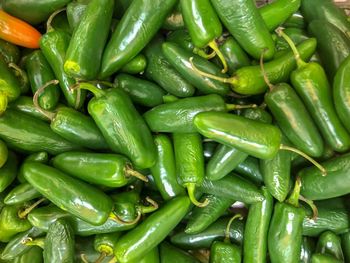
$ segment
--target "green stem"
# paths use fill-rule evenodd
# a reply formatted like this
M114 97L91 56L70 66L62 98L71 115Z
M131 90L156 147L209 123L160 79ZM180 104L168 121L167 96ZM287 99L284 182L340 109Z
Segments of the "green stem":
M96 263L100 263L104 260L107 255L105 252L101 252L100 256L99 257L95 262Z
M27 238L22 240L21 243L27 246L38 246L42 248L43 250L45 246L45 238L38 238L33 240L33 239L29 237Z
M205 51L201 49L197 48L194 48L193 51L193 53L198 55L208 60L214 58L216 56L216 52L214 50L209 54L205 53Z
M316 220L318 216L318 210L316 206L312 200L307 199L301 195L299 195L299 199L304 202L308 204L311 207L313 214L311 218L312 220Z
M228 83L232 85L236 85L238 80L237 79L236 77L226 78L216 76L212 74L207 73L200 70L194 65L193 61L193 57L190 57L189 61L191 64L191 66L195 73L199 74L199 75L213 79L224 83Z
M222 73L226 73L228 70L228 66L226 61L215 40L215 39L213 40L208 44L215 52L219 58L223 66Z
M117 259L114 257L107 263L117 263Z
M301 59L300 54L294 43L290 37L286 34L283 32L283 28L281 27L280 27L276 29L276 34L277 32L278 36L283 37L288 44L292 50L294 54L294 56L296 60L298 68L304 67L307 63Z
M253 108L257 108L257 105L255 104L242 105L230 104L226 104L226 107L228 111L236 110L241 109Z
M148 178L144 175L134 170L133 169L131 165L127 164L125 168L125 173L127 178L128 177L132 176L137 178L145 182L148 182Z
M267 85L268 86L270 91L272 91L274 87L273 85L268 78L268 77L265 70L264 66L264 62L263 57L266 50L261 54L260 61L260 63L261 71L263 75L264 80Z
M144 205L139 206L139 208L142 214L149 213L153 212L159 208L159 207L158 203L149 197L146 197L146 201L152 205L148 206L142 206Z
M85 254L81 254L80 257L83 263L89 263L87 259Z
M194 183L187 183L186 186L188 193L188 195L192 203L196 206L200 207L204 207L208 205L210 200L206 199L202 203L197 200L195 196L195 190L196 184Z
M293 147L288 146L281 144L280 147L281 150L285 150L293 152L298 154L303 157L309 161L314 165L321 171L323 177L327 175L327 172L325 168L315 160L303 152Z
M230 228L233 221L238 218L242 219L243 218L241 214L237 214L231 218L228 223L226 227L225 233L225 237L224 242L226 243L230 243Z
M59 81L57 80L52 80L47 82L42 86L34 93L33 100L34 107L43 114L47 117L52 121L56 115L56 114L45 110L41 108L38 101L39 99L39 97L44 90L51 85L55 85L59 84Z
M25 209L26 210L20 211L18 213L18 217L22 219L26 218L27 215L35 208L41 203L46 200L46 198L42 198L40 199L36 202L30 206Z
M300 194L301 182L299 177L297 177L296 180L295 185L293 191L290 196L286 201L288 203L296 207L299 207L299 200Z
M89 91L93 93L96 98L99 98L105 95L105 93L104 91L100 89L88 82L79 82L77 83L71 87L70 88L71 90L80 89L84 89Z
M65 9L67 8L61 8L63 9L59 9L52 13L48 19L46 24L47 28L47 32L50 32L54 30L52 26L51 25L52 21L55 17L57 15L63 11L67 10Z
M138 210L137 213L137 217L132 221L125 221L123 220L117 215L112 212L109 217L111 219L121 225L131 225L135 224L140 220L142 215L140 210Z

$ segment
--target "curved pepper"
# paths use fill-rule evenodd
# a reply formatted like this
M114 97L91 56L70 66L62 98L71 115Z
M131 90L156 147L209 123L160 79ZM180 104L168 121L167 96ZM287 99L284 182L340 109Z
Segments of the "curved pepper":
M23 183L13 188L6 196L4 200L4 203L8 205L12 205L19 204L25 202L30 201L36 198L41 197L41 194L33 187L28 183Z
M344 257L341 245L341 238L331 231L325 231L319 236L316 248L316 252L323 254L327 254L332 256L341 261L344 261Z

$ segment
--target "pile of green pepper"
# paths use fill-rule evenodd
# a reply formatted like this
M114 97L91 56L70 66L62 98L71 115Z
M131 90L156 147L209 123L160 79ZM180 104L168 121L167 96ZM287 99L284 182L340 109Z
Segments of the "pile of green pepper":
M90 262L103 263L266 263L315 263L350 262L350 18L330 0L277 0L258 8L254 0L1 0L0 21L0 262L57 263ZM29 39L19 39L27 34Z

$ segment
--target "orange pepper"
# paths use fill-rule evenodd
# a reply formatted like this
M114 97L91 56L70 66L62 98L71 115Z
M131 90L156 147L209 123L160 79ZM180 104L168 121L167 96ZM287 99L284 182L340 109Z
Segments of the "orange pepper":
M41 33L33 27L27 23L17 18L10 15L2 10L0 10L0 38L5 40L16 45L29 48L39 48L39 41L41 37Z

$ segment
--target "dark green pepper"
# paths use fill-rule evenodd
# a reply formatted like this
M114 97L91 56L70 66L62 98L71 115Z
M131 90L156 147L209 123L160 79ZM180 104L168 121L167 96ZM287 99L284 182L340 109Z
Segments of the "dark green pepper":
M103 224L109 218L113 208L112 200L100 190L88 184L71 177L54 168L48 166L37 162L25 162L23 165L24 176L29 183L39 192L45 197L55 204L63 209L68 211L74 215L92 224L99 225ZM46 187L50 184L50 188Z
M234 171L253 182L259 185L263 184L263 176L261 173L259 165L259 160L256 158L248 156L245 160L236 167Z
M18 46L15 45L2 39L0 41L0 56L3 61L8 64L11 63L17 64L19 62L20 58L20 51L18 47Z
M28 183L23 183L13 188L6 196L4 200L4 203L8 205L12 205L19 204L25 202L30 201L39 197L41 197L41 194L32 186Z
M66 9L66 13L68 21L69 24L72 31L77 27L81 19L81 18L87 7L88 3L91 0L88 0L84 1L74 1L67 4Z
M0 140L0 168L4 166L7 160L8 156L8 150L7 146L4 141Z
M284 27L288 28L292 27L301 29L305 29L306 27L306 23L303 16L300 12L301 11L297 11L291 15L285 22L283 25Z
M98 252L100 253L100 257L95 261L99 262L102 262L103 259L109 256L115 255L114 254L114 252L115 246L121 235L121 232L113 232L115 233L111 233L97 234L94 239L94 249Z
M350 232L348 232L342 235L341 236L342 248L346 262L348 262L350 259Z
M44 259L43 258L43 249L37 246L33 246L35 247L30 247L30 249L24 254L16 258L13 262L16 263L31 263L33 262L38 263L42 263ZM49 261L52 262L54 261Z
M142 74L146 68L147 64L147 60L145 56L143 54L139 54L122 67L120 71L124 73L133 74Z
M300 263L311 263L311 257L315 250L315 243L313 239L309 237L305 237L304 235L302 242L301 252L300 257Z
M163 134L159 134L154 136L154 141L157 148L157 158L156 162L154 166L150 168L153 177L156 185L161 195L164 200L168 200L176 196L185 194L184 188L178 183L176 173L175 163L175 159L173 147L171 140L167 135Z
M109 76L117 71L139 53L147 44L150 41L160 28L167 15L176 4L176 0L134 0L128 8L118 24L116 29L113 33L104 51L102 61L100 76L102 78Z
M17 174L18 168L18 162L19 164L18 158L15 153L10 151L9 153L8 151L8 157L6 162L0 169L0 193L4 191L15 179Z
M9 108L14 110L19 111L26 114L46 122L49 122L49 118L38 108L34 106L33 99L32 97L24 96L20 96L20 97L10 104L9 103Z
M163 241L160 245L160 262L163 263L168 263L174 260L176 260L180 263L199 263L199 261L184 251L172 245L165 241Z
M106 44L113 13L114 1L112 0L91 0L88 4L85 11L84 11L78 24L74 31L66 52L64 67L65 72L70 76L84 80L92 80L96 78L99 72L104 48Z
M316 252L318 253L331 255L332 256L339 260L344 261L344 257L341 245L341 238L331 231L325 231L319 236L316 248Z

